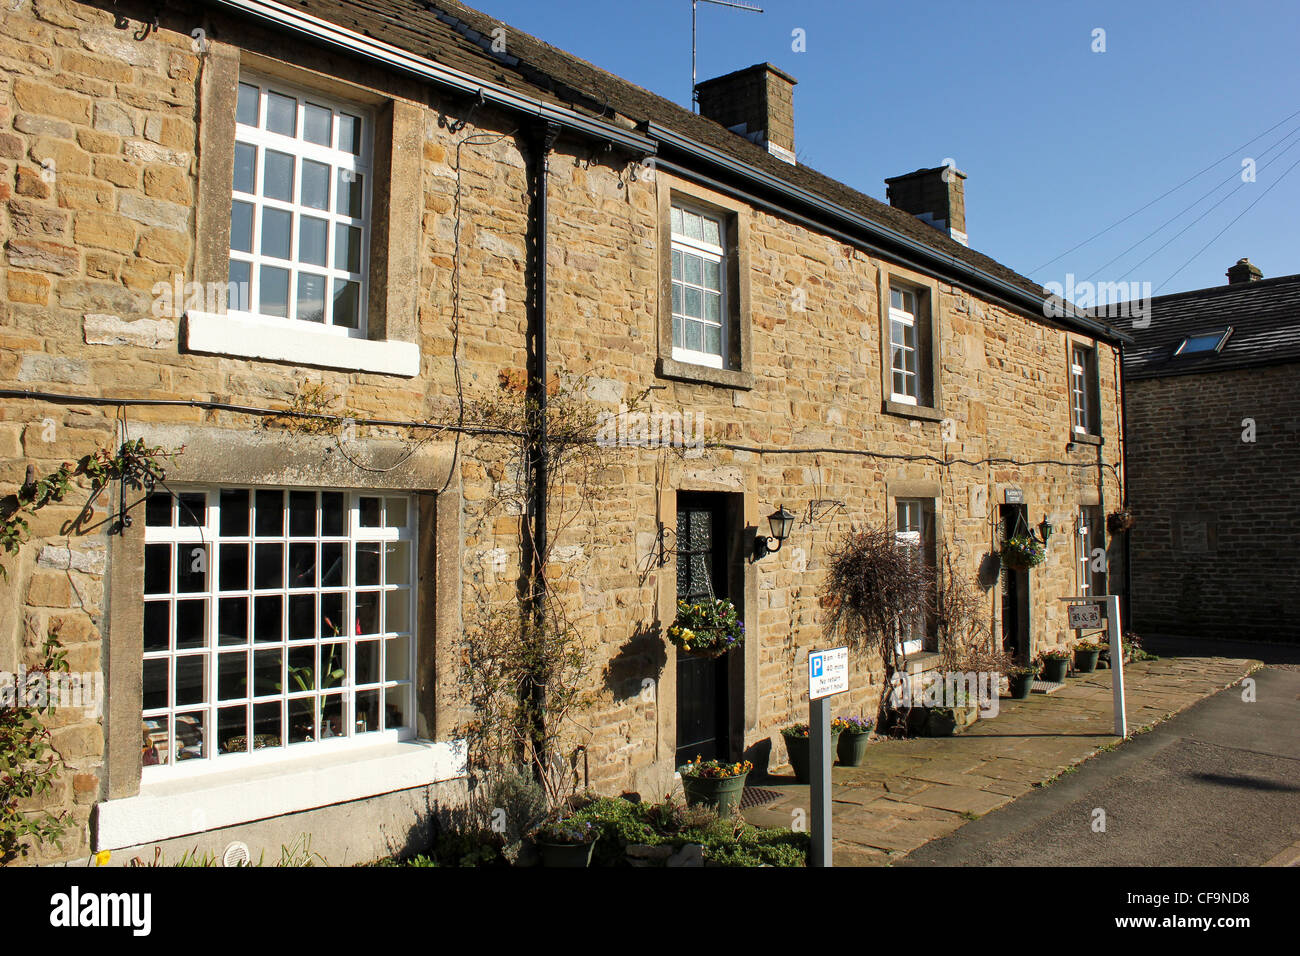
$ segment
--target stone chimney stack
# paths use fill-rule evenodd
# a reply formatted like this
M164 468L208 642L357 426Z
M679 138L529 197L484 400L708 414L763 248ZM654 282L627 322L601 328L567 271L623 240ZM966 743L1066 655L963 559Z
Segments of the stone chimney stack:
M696 88L700 113L765 148L773 155L791 164L795 164L793 89L798 81L769 63L762 63L699 83Z
M1258 281L1263 278L1261 270L1250 262L1248 258L1242 258L1227 270L1226 275L1229 285L1234 284Z
M964 205L964 181L967 175L953 166L940 166L886 179L888 201L893 206L913 215L964 245L968 245Z

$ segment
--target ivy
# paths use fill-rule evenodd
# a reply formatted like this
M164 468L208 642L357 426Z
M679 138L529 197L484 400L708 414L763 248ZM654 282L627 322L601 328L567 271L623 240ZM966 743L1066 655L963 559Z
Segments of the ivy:
M25 683L14 688L16 694L13 706L0 706L0 866L28 855L34 842L52 842L62 850L61 838L70 824L65 811L24 812L20 807L22 801L37 798L49 792L58 776L66 767L62 758L54 749L44 719L53 706L53 694L37 694L37 703L28 702L25 690L34 679L50 687L49 674L68 673L69 667L56 630L51 629L43 646L43 658L39 666L27 670Z

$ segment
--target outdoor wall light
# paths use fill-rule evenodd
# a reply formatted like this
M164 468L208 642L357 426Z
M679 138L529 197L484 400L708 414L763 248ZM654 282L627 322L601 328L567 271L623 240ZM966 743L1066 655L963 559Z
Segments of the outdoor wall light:
M754 549L754 560L758 560L768 554L778 552L782 544L788 537L792 528L796 515L786 510L782 504L778 510L773 512L768 518L771 532L771 536L758 535L755 540ZM775 540L775 547L771 544Z
M1044 519L1037 525L1039 534L1036 537L1031 531L1031 536L1035 537L1046 547L1049 539L1054 529L1047 515L1044 515Z

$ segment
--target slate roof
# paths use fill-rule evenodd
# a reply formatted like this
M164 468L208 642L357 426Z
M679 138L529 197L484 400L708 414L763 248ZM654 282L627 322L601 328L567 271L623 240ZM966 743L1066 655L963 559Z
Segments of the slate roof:
M1128 329L1136 342L1123 351L1124 376L1129 380L1211 372L1268 365L1300 362L1300 275L1231 284L1152 298L1149 327ZM1230 327L1234 330L1220 351L1175 357L1174 353L1185 338Z
M1041 299L1048 294L1041 286L1004 265L953 240L917 218L803 165L792 166L772 156L766 149L681 106L455 0L291 0L291 8L538 99L577 110L622 127L653 122L739 160L926 245L942 258L965 263ZM492 31L506 27L506 54L492 53Z

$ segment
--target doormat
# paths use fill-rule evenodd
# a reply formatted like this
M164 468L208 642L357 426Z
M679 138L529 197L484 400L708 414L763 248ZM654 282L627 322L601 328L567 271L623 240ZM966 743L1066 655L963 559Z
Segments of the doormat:
M755 787L744 787L739 809L748 809L765 805L774 802L783 796L783 792Z
M1032 693L1051 694L1067 686L1063 683L1040 680L1034 680L1031 690Z

